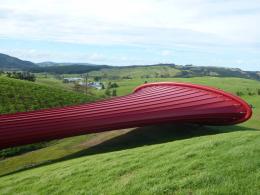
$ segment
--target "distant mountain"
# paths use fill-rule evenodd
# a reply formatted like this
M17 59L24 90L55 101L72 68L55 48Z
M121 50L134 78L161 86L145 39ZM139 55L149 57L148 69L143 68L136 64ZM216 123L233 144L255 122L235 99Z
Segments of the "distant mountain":
M0 53L0 70L26 70L37 67L37 65L29 61L25 61L8 55Z
M59 63L51 62L52 61L48 62L50 61L46 62L37 63L38 66L43 67L51 66L55 66Z
M99 73L93 73L96 75L109 75L114 78L115 76L119 78L124 78L137 77L142 78L159 77L163 78L176 77L198 77L203 76L226 77L235 77L253 79L260 80L260 71L245 71L238 68L231 68L208 66L181 65L171 64L140 65L124 66L118 66L100 65L88 63L67 63L65 62L61 63L53 62L49 61L36 64L28 61L24 61L17 58L6 55L0 53L0 70L25 70L37 73L43 72L57 74L81 74L93 71L99 71Z
M95 65L97 64L85 63L72 63L62 62L60 63L48 61L49 62L45 62L37 63L37 65L41 67L56 66L64 66L79 65L84 65L86 66Z
M50 66L36 67L29 69L32 72L37 73L46 72L44 73L61 74L79 74L86 73L92 71L97 71L106 68L110 68L113 66L99 65L85 65L73 64L71 65L58 65Z

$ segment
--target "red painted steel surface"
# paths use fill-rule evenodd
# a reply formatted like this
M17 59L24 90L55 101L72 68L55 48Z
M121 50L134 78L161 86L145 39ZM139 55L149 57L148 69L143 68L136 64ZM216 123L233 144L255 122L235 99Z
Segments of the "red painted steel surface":
M211 125L226 125L239 123L248 120L251 116L252 112L248 104L238 97L227 93L220 90L204 86L182 83L164 82L166 83L152 83L143 85L135 89L132 94L103 101L75 106L53 109L4 115L0 115L0 148L4 148L54 139L84 134L125 128L155 124L170 122L187 123L193 123Z

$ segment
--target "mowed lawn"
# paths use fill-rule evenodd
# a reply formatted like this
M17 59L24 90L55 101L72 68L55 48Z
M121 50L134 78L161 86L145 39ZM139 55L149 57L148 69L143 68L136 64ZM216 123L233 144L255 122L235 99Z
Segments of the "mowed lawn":
M149 135L149 130L145 135L136 134L130 138L105 144L101 148L102 141L107 142L111 139L119 138L123 136L114 132L113 137L109 134L96 143L95 149L88 148L89 144L81 144L102 137L103 133L60 140L57 144L32 152L0 161L0 170L1 174L11 173L12 174L0 177L0 194L45 194L49 193L54 194L134 194L138 193L147 194L187 194L191 193L198 194L258 194L260 189L260 97L257 92L260 87L260 82L246 79L231 78L199 77L197 78L141 79L123 80L116 81L120 86L117 90L119 95L129 94L138 84L143 84L145 80L149 82L164 81L190 82L217 87L232 93L239 91L245 93L242 98L254 106L252 119L245 123L233 126L213 127L197 127L190 130L186 128L172 128L172 133L163 134L164 126L153 127L153 131L162 134ZM47 161L46 165L36 168L37 164L45 163ZM256 95L248 95L250 91ZM147 143L148 138L153 141ZM166 135L170 139L165 139ZM135 146L134 142L139 142Z

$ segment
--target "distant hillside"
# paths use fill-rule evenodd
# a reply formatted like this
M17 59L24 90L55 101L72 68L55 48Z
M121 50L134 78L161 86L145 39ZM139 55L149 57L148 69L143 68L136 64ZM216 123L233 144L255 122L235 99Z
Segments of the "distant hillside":
M185 65L187 66L176 65L175 68L181 71L179 75L176 75L182 77L206 76L225 77L237 77L242 78L255 79L260 80L260 71L244 71L238 68L229 68L223 67L205 66L201 66Z
M61 66L76 65L84 65L86 66L95 65L97 64L85 63L65 63L67 62L63 63L63 62L60 63L48 61L49 62L45 62L37 63L37 65L41 67L54 66Z
M3 54L0 54L0 70L25 70L30 71L35 73L39 73L43 72L55 74L81 74L89 72L93 75L103 76L107 76L113 78L153 78L151 77L159 78L163 78L178 77L183 78L203 76L228 77L235 77L251 79L260 80L260 71L244 71L238 68L231 68L208 66L181 65L169 64L143 65L133 66L119 66L99 65L87 63L68 63L44 62L36 64Z
M26 61L13 57L9 56L10 55L2 54L0 52L0 70L25 70L36 67L38 66L33 63L28 61Z
M118 67L114 67L104 68L100 70L96 71L93 71L89 73L92 76L101 76L102 78L117 79L121 78L125 79L138 78L165 78L176 77L180 72L181 71L172 66L162 65L151 65L149 66L134 66Z
M86 73L92 71L99 70L105 68L110 68L110 66L102 65L78 65L77 64L73 65L55 66L37 67L31 68L30 71L36 73L44 72L48 73L57 74L79 74Z
M210 67L187 65L163 64L158 64L156 65L147 65L135 66L113 67L106 68L98 71L93 71L89 73L93 76L101 76L110 78L130 78L128 79L135 78L168 78L177 77L182 78L199 77L203 76L226 77L234 77L251 79L260 80L260 71L244 71L240 69L236 68L214 67Z
M251 79L260 80L260 71L245 71L238 68L228 68L224 67L204 66L184 65L166 64L144 65L122 66L117 66L99 65L79 63L75 64L66 63L58 64L51 62L46 62L43 67L42 63L39 68L37 67L30 70L37 73L44 72L58 74L81 74L89 72L93 76L101 76L104 78L114 79L118 79L122 78L124 79L139 78L167 78L176 77L185 78L205 76L224 77L234 77Z

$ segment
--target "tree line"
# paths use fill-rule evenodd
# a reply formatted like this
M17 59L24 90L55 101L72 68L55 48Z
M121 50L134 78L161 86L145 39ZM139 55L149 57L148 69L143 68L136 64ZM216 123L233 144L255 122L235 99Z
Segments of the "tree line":
M30 81L35 82L36 78L37 77L33 74L29 72L6 72L6 75L7 77L17 79ZM2 74L4 74L3 72Z

